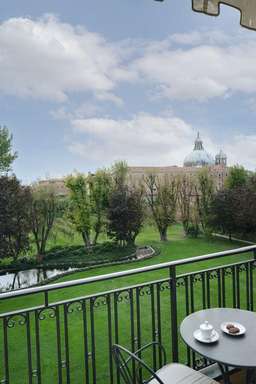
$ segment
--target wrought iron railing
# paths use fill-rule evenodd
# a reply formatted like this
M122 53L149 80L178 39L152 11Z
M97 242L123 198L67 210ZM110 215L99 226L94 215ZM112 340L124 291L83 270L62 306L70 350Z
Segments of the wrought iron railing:
M238 249L216 253L109 274L3 293L0 297L0 384L72 384L119 383L120 379L111 355L111 348L114 343L122 344L133 351L152 341L160 342L166 347L169 361L179 361L198 369L205 366L209 363L184 346L179 336L179 324L186 315L200 309L214 307L231 307L247 309L253 311L255 307L254 295L256 276L256 246L248 246ZM113 285L122 286L124 281L128 277L137 284L97 293L97 284ZM161 365L161 355L154 347L151 353L143 358L148 359L154 369ZM219 264L203 270L203 263L220 260ZM181 273L186 264L186 269L196 266L199 270Z

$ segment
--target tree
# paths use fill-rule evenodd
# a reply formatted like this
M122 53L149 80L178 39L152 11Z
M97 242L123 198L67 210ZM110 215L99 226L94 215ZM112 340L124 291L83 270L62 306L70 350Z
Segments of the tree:
M192 220L193 206L195 189L195 185L193 181L189 176L185 175L179 180L178 193L178 200L180 216L185 234L188 234L190 225Z
M124 161L118 161L117 163L116 161L112 167L111 174L112 174L113 184L116 186L121 187L127 184L128 172L128 166L126 162Z
M218 232L224 234L228 234L231 240L232 234L236 232L237 228L235 217L236 207L234 206L235 202L234 196L232 191L228 189L223 189L225 190L218 191L212 201L211 206L211 226Z
M246 171L244 167L238 165L234 165L236 166L230 167L228 176L226 180L226 187L230 189L233 189L239 187L245 186L248 180L248 171Z
M134 245L137 236L142 228L144 215L144 207L143 188L129 187L126 185L118 184L112 191L110 197L107 217L109 222L108 225L108 236L114 239L122 245Z
M108 211L107 210L108 228L108 236L114 239L122 245L134 245L137 236L142 228L144 216L144 205L143 190L142 186L131 185L128 180L128 167L125 161L115 162L111 170L112 182L112 188L110 193Z
M210 225L210 220L211 206L214 195L214 184L213 179L209 173L208 169L202 169L198 175L198 179L196 185L196 200L198 213L203 231L207 234L211 231Z
M29 234L30 230L29 209L32 197L31 196L30 188L22 186L15 176L9 177L3 175L0 179L0 258L11 257L16 261L18 257L29 249Z
M217 193L212 203L212 225L216 230L229 235L230 240L233 234L243 238L254 237L256 232L256 191L247 186L230 189L227 188Z
M80 175L75 176L69 176L66 181L66 185L70 192L70 201L68 213L68 217L74 225L76 229L81 235L85 245L88 249L91 245L91 238L92 222L91 213L92 209L91 205L92 203L90 198L87 180L86 176Z
M251 191L256 192L256 172L251 172L248 177L248 179L247 183L248 187Z
M15 160L17 156L17 152L12 152L12 136L9 132L6 126L2 127L0 125L0 174L2 173L6 173L11 169L11 165L14 160Z
M161 179L154 174L150 174L145 178L146 196L147 203L152 215L154 221L158 229L160 236L161 241L167 241L168 239L167 235L168 227L175 222L176 209L177 205L178 191L178 185L177 180L166 175Z
M200 222L196 205L195 186L195 180L188 175L184 175L179 179L178 188L178 197L179 213L182 223L184 231L187 236L197 237L200 232L199 226Z
M103 229L106 222L106 209L107 209L109 193L111 185L111 178L109 173L105 170L99 170L94 175L90 174L87 176L79 175L75 176L71 176L67 178L66 184L70 191L70 204L69 206L68 215L78 232L81 233L85 245L88 249L92 245L96 244L99 234ZM93 240L91 239L93 232L94 234Z
M231 190L233 196L234 202L234 209L235 215L234 219L236 226L236 233L243 238L247 238L251 236L255 237L256 231L256 192L250 189L248 185L242 187Z
M99 170L93 175L88 175L89 192L91 200L92 216L92 226L94 233L93 245L97 243L98 237L106 223L106 210L108 206L108 202L111 185L111 178L109 173L105 170Z
M57 198L55 194L51 189L41 188L37 186L34 186L33 197L30 210L30 217L31 229L34 237L37 250L37 257L39 262L41 261L46 250L46 246L51 232L53 228L54 222L57 216L58 204Z

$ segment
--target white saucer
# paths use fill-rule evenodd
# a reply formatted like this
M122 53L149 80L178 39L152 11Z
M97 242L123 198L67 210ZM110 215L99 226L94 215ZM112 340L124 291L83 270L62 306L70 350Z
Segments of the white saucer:
M238 336L242 335L246 332L246 328L241 324L236 322L228 321L230 322L223 322L220 327L222 331L231 336ZM228 329L225 327L229 324L233 324L235 327L239 328L240 332L235 334L229 333Z
M203 338L200 329L196 329L198 330L194 331L193 335L195 339L203 343L207 343L207 344L216 342L219 338L219 333L217 331L213 330L211 338L207 339Z

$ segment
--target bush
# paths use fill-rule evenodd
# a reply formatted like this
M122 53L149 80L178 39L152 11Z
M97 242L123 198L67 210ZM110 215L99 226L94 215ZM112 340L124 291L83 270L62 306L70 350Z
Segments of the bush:
M0 268L4 268L8 266L12 263L13 259L9 257L8 259L8 257L6 258L0 259Z
M130 255L135 252L135 247L121 247L118 243L104 242L106 243L99 244L86 249L84 246L55 247L54 247L44 256L44 262L64 263L81 262L85 263L105 261L109 261L121 259Z
M199 226L195 224L189 224L187 229L186 231L186 235L193 238L197 238L199 236L200 232Z
M21 269L26 268L32 266L32 267L37 265L37 261L34 259L26 257L21 257L16 260L13 260L13 259L9 257L1 259L0 260L0 268L6 269L10 268L11 269Z

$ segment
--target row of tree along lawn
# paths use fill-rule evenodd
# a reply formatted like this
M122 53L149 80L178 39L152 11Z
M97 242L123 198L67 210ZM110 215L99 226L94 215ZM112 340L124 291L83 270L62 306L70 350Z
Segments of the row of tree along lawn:
M53 189L43 187L38 184L30 186L23 186L15 176L7 174L16 155L11 152L11 137L5 127L0 129L0 258L11 257L15 262L23 254L29 251L32 245L36 247L37 255L37 261L42 262L46 252L48 240L56 227L60 227L60 223L65 223L63 231L68 237L70 227L80 234L87 252L85 254L97 244L100 234L105 233L112 242L123 247L129 247L134 246L136 238L146 221L152 221L159 233L160 241L167 241L168 228L174 223L179 221L183 224L185 235L196 237L202 232L208 236L215 231L230 235L254 236L256 229L256 177L254 173L247 172L244 168L237 166L230 168L225 187L217 192L213 180L207 168L203 168L196 176L173 177L166 175L160 179L157 175L151 174L145 175L140 182L133 183L129 178L128 168L125 162L117 162L112 168L99 170L94 174L84 175L78 174L66 177L66 185L69 191L68 197L64 198L57 197Z

